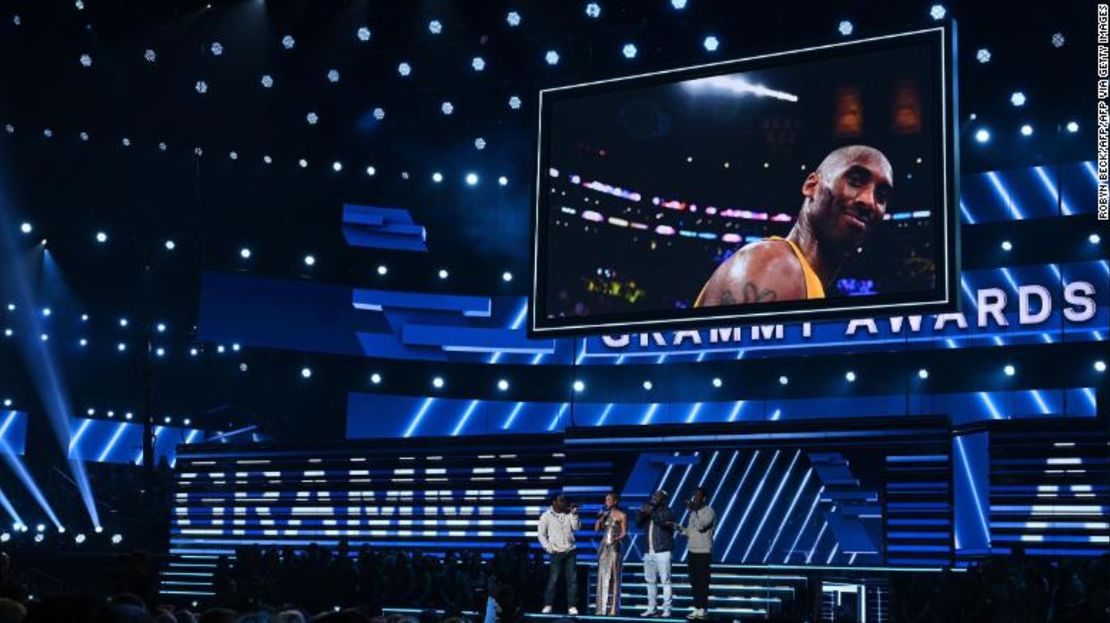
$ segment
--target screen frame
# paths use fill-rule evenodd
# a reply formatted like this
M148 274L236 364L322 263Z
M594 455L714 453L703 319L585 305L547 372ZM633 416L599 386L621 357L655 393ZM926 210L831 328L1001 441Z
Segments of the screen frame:
M763 323L770 319L777 323L892 314L957 312L960 308L959 283L960 265L959 178L956 43L956 22L949 20L932 27L758 55L610 79L542 89L538 95L536 171L532 217L532 289L528 304L528 337L546 337L589 335L668 329ZM550 253L548 216L543 203L550 193L549 154L551 105L545 105L562 99L626 89L661 85L710 76L761 69L826 58L831 54L857 54L923 43L933 46L941 81L939 156L937 190L942 204L934 213L938 215L937 283L931 291L853 299L849 306L841 299L798 300L750 305L745 310L737 306L661 310L591 316L546 318L547 270Z

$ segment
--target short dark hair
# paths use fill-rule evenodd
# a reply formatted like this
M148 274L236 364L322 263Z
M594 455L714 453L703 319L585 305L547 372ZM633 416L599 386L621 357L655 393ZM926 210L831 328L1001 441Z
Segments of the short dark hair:
M555 492L552 496L550 500L553 503L559 499L560 498L565 498L564 494L560 492Z
M620 497L619 493L615 491L610 491L605 494L606 497L612 496L614 499L619 501Z

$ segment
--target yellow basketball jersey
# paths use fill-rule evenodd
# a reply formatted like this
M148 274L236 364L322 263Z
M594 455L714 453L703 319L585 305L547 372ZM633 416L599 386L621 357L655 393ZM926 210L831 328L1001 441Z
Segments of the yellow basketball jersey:
M806 290L806 299L822 299L826 297L822 283L806 259L798 246L793 242L787 239L776 236L770 236L767 240L774 240L786 242L789 246L802 267Z

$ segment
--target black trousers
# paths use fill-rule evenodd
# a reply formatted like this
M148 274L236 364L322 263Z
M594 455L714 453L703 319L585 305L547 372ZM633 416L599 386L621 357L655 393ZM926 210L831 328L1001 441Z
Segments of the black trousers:
M551 554L549 572L544 597L544 606L554 606L554 602L559 576L564 575L566 585L567 607L577 607L577 583L576 550L570 551Z
M711 582L711 553L696 553L690 552L688 556L688 566L690 581L693 593L693 607L703 609L708 607L709 586Z

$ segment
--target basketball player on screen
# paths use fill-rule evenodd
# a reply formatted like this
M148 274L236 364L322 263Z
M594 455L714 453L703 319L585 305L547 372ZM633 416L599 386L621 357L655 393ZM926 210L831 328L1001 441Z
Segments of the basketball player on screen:
M882 152L869 146L852 145L839 148L828 154L815 171L805 178L801 190L805 198L793 228L785 239L776 236L744 246L716 269L694 303L695 307L739 305L767 302L825 298L825 288L833 281L843 265L863 244L870 230L883 219L892 189L893 174L891 164Z

